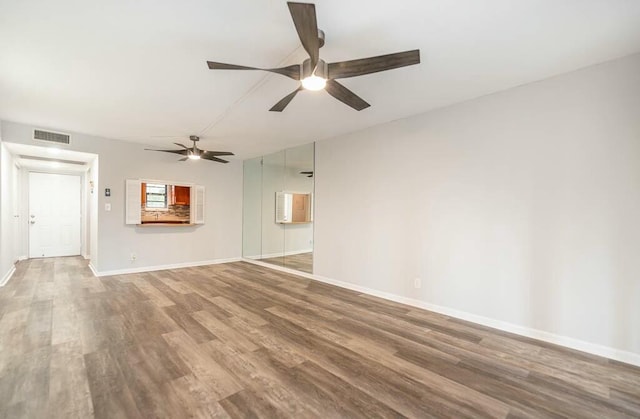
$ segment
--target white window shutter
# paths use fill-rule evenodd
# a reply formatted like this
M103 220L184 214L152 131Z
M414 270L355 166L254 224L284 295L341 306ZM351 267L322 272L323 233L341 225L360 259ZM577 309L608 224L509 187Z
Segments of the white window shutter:
M288 223L292 222L293 194L289 193L281 192L276 192L276 223Z
M282 192L276 192L276 196L275 203L276 201L275 219L276 217L275 223L282 223L287 222L286 215L286 211L285 194Z
M197 185L192 188L192 194L194 199L191 200L192 204L192 224L204 224L205 204L205 186Z
M126 205L125 224L132 225L141 224L141 181L134 179L126 179Z

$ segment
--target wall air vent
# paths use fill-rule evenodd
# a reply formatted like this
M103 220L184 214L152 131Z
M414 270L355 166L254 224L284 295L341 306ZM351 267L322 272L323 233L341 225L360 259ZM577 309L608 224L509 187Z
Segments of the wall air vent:
M35 129L34 132L34 140L44 141L59 144L70 144L70 135L61 133L50 132L50 131L39 130Z

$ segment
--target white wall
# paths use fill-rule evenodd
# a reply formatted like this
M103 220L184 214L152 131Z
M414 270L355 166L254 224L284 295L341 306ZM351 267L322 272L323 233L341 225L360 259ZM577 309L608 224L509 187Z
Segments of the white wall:
M13 190L12 188L14 183L13 178L15 173L14 166L14 161L12 156L0 141L0 241L0 285L4 284L13 269L15 260L14 219L13 208L14 210Z
M640 355L640 54L413 117L316 144L316 198L314 274L454 310ZM422 278L422 288L414 289L414 278Z
M92 171L95 187L91 202L97 213L97 217L90 217L90 223L97 223L97 237L91 236L89 241L92 264L100 272L239 258L241 254L242 176L242 162L233 161L225 165L206 161L190 162L177 162L176 156L165 153L145 151L143 145L72 133L70 149L98 154L100 162L95 162ZM125 199L125 182L126 178L146 178L200 184L206 187L206 203L205 224L201 226L185 227L137 227L124 225ZM2 121L3 141L31 144L33 126ZM104 188L111 188L111 198L104 197ZM112 208L110 212L105 211L105 203L111 203ZM132 253L136 253L136 259L133 263L130 259Z

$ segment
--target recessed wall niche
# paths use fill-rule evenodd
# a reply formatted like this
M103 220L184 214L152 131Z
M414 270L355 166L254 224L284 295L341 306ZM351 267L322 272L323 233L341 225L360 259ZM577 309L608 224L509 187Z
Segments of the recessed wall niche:
M284 150L244 161L243 210L243 257L309 273L313 272L313 204L314 180L314 143Z

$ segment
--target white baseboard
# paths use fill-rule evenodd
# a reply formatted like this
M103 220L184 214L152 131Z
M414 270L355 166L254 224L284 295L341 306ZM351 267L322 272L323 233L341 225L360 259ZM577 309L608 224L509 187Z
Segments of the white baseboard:
M258 259L253 259L243 258L240 260L250 263L264 267L303 277L316 280L319 280L317 276L289 268L264 262Z
M295 255L313 252L313 248L309 248L311 249L298 250L286 252L280 252L268 254L248 256L243 257L247 259L256 260L270 258Z
M22 255L18 257L17 260L18 261L23 261L28 259L28 256L24 255Z
M88 266L92 272L95 277L101 276L98 273L97 269L95 268L91 262L89 262Z
M137 273L184 268L218 264L225 263L236 262L242 259L238 257L236 258L219 259L202 261L179 263L175 264L161 265L142 267L115 270L103 271L99 271L89 262L89 266L93 273L97 277L119 275Z
M401 296L317 275L302 272L250 259L243 259L244 261L272 269L289 273L370 295L415 307L439 313L448 316L486 326L518 335L535 339L615 360L633 365L640 366L640 354L621 350L606 346L592 343L548 332L514 324L478 315Z
M88 254L82 254L81 256L86 260L90 260L90 255Z
M14 265L12 265L8 272L0 280L0 287L1 287L7 284L9 280L12 276L15 273L16 269Z

